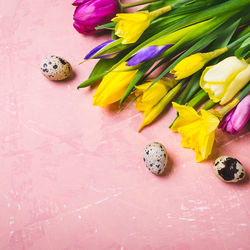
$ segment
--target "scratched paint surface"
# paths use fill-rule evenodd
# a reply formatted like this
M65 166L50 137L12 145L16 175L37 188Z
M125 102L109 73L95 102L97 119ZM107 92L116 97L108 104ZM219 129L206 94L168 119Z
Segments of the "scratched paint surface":
M214 151L210 160L205 163L197 164L193 152L180 147L180 137L169 130L168 125L175 116L175 112L171 109L168 114L140 134L136 132L142 120L142 116L132 107L118 115L114 106L104 110L91 106L93 90L87 89L77 91L76 86L88 76L95 62L89 62L80 66L78 64L89 50L109 37L107 36L85 37L77 33L72 27L72 14L74 9L71 5L71 1L52 0L18 0L10 1L0 0L0 115L1 119L0 128L0 249L8 250L63 249L67 250L90 249L176 249L180 250L193 249L243 249L249 249L250 243L250 185L248 179L240 184L225 184L215 177L212 170L212 161L221 154L235 156L243 163L249 174L249 130L245 129L242 133L234 137L217 132ZM54 54L64 57L72 64L75 74L71 80L60 83L51 82L43 77L38 69L41 58ZM145 145L153 141L159 141L166 146L170 158L167 174L162 177L156 177L146 169L142 160L142 152Z

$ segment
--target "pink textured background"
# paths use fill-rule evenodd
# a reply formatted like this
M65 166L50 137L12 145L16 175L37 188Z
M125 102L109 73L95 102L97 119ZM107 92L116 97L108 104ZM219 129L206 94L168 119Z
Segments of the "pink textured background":
M72 27L73 8L70 0L0 0L0 141L0 249L11 250L56 250L105 249L110 250L141 249L146 250L174 249L178 250L197 249L250 249L250 194L248 177L242 184L225 184L215 177L212 170L212 162L218 155L225 154L237 157L249 173L249 133L246 128L239 136L229 136L218 131L213 154L210 161L197 165L193 151L180 148L180 137L169 130L168 126L176 114L173 109L152 126L147 128L140 134L136 132L142 120L142 116L132 107L119 114L110 109L102 110L91 105L93 90L87 89L76 91L77 85L88 77L94 62L89 62L80 66L78 64L89 50L107 38L107 36L85 37L77 33ZM166 145L170 158L167 174L162 177L155 176L146 169L141 157L144 146L151 141L158 141ZM41 58L53 54L64 57L71 63L75 73L73 79L60 83L52 82L43 77L38 69Z

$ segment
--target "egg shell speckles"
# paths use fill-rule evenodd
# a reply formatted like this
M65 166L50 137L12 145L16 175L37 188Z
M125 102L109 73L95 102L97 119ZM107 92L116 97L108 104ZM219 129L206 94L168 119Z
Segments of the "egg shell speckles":
M47 57L42 60L40 65L40 69L43 75L49 79L52 80L63 80L67 78L71 75L72 71L71 65L64 59L57 56L52 56L54 55Z
M222 156L218 158L217 158L214 163L214 171L217 177L226 182L237 182L241 180L245 177L245 171L241 163L236 159L229 156Z
M145 163L147 168L153 173L157 175L158 175L162 174L166 166L167 162L167 152L164 146L161 144L157 142L155 142L148 144L145 148L143 154L143 159Z

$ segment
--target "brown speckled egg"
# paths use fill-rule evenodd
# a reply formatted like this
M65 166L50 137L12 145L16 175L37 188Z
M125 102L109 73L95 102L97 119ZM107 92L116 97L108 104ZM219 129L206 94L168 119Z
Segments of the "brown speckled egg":
M242 165L237 159L227 156L220 156L222 157L217 158L214 163L214 171L217 177L226 182L237 182L241 180L245 177L245 171Z
M71 66L66 60L56 56L52 55L52 56L47 57L42 60L40 66L41 71L44 76L51 80L63 80L67 78L71 75L72 71Z
M162 174L166 166L167 162L167 152L165 148L162 144L157 142L155 142L148 144L145 148L143 154L143 159L145 163L147 168L153 173L157 175L158 175Z

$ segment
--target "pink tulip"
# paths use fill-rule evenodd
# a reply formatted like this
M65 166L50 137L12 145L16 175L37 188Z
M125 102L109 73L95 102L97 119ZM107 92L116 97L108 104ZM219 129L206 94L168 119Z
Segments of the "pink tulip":
M220 123L219 128L223 129L222 130L231 134L236 134L240 132L242 128L246 125L250 117L250 95L248 95L232 110L226 115Z
M73 17L74 21L73 25L78 32L81 33L89 35L98 32L95 29L97 26L105 24L111 21L111 20L116 14L116 13L120 11L120 6L117 0L77 0L73 2L73 6L77 6Z

